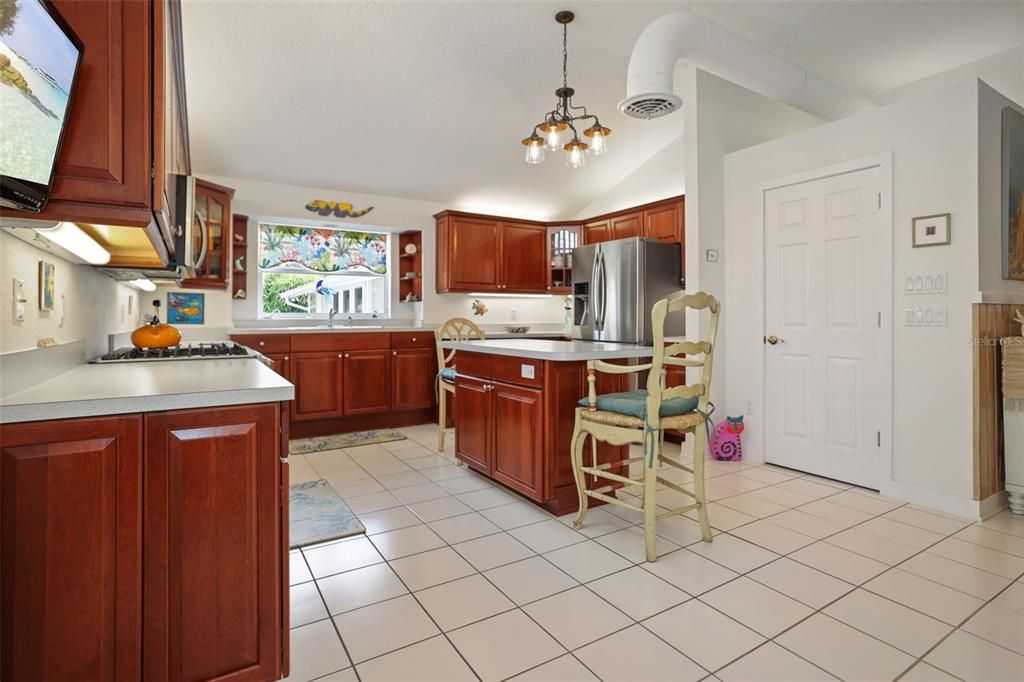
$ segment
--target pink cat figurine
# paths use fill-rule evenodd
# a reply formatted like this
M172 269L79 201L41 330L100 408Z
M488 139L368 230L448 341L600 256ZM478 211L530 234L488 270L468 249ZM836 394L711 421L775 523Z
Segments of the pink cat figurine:
M710 450L712 457L717 460L732 461L738 461L742 459L741 436L744 429L743 416L735 418L727 417L725 422L719 423L711 435Z

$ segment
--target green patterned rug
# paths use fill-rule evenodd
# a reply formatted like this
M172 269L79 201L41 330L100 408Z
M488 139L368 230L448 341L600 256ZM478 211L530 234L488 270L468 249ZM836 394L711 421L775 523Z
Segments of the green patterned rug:
M398 441L407 439L405 435L393 429L382 429L299 439L289 441L289 453L298 455L321 451Z

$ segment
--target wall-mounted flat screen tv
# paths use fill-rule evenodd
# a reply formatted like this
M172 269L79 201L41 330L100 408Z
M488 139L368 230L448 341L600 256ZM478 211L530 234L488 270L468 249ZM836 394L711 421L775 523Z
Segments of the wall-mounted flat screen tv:
M54 171L68 116L68 108L82 54L82 45L50 3L43 0L0 0L0 206L38 212L44 208L49 197Z

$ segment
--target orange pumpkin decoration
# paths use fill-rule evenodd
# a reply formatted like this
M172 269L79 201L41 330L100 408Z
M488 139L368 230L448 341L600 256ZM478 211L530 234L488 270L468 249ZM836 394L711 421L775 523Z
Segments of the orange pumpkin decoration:
M181 340L181 333L172 325L161 323L158 316L160 304L160 300L153 300L155 313L150 321L145 325L133 331L131 335L131 343L138 348L166 348L179 345Z

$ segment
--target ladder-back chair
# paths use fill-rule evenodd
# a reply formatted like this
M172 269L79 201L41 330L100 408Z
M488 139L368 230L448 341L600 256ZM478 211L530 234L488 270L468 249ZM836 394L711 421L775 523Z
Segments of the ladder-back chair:
M464 318L450 318L435 333L438 371L436 379L436 393L438 400L438 452L444 452L446 416L446 393L455 394L456 369L454 364L448 365L454 361L456 350L444 350L441 345L442 341L460 341L472 339L484 340L485 332L471 320Z

